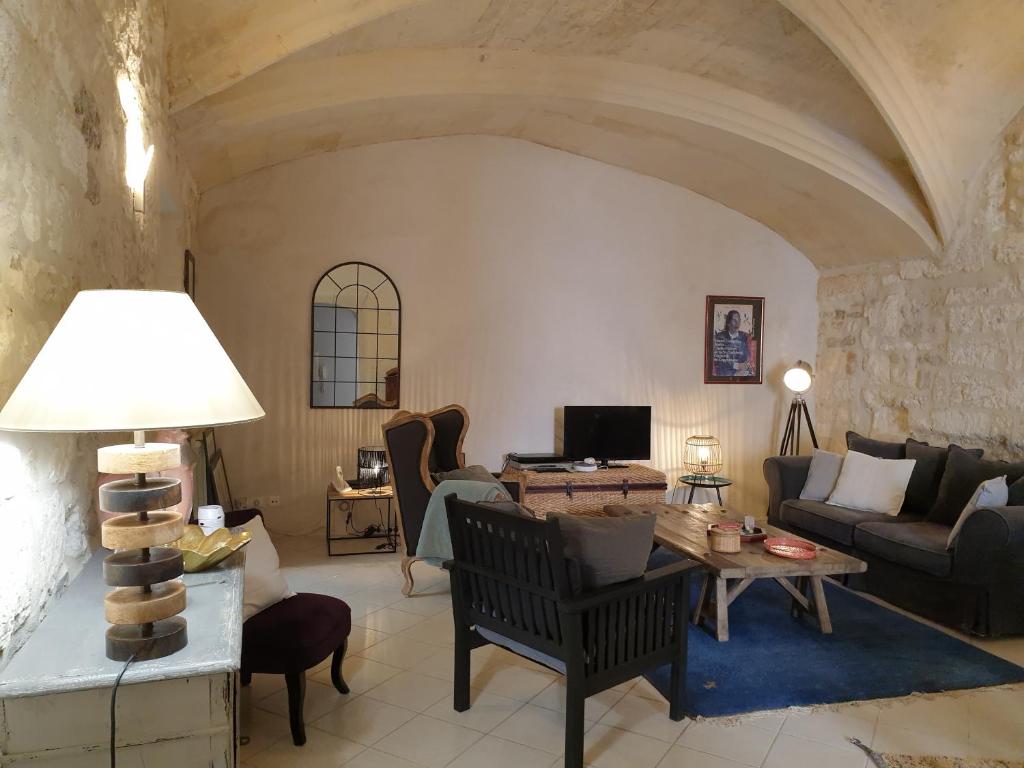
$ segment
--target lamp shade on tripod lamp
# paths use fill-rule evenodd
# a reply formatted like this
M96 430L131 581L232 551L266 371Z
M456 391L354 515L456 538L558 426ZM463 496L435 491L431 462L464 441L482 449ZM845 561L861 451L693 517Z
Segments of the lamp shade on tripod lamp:
M115 589L106 595L107 656L117 660L157 658L175 652L187 644L185 618L178 616L186 605L185 587L177 578L183 573L181 553L165 546L181 536L185 520L171 508L181 500L180 480L146 475L174 468L181 462L177 444L145 443L144 430L217 426L259 420L264 412L187 293L134 290L97 290L79 292L0 412L0 430L35 432L134 432L134 443L100 448L97 461L101 472L134 475L133 479L109 482L100 487L100 509L118 515L102 523L101 545L116 552L105 559L104 578Z
M793 399L791 403L780 449L780 455L799 455L802 425L804 418L814 447L819 447L808 407L804 395L811 387L813 382L813 370L810 364L804 361L798 361L794 366L787 370L783 377L783 383L793 394Z

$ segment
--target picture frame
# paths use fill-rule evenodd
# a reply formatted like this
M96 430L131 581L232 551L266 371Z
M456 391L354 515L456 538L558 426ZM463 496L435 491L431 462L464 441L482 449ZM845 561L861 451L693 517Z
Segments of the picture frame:
M704 384L763 384L762 362L763 356L763 343L764 297L710 295L706 298Z

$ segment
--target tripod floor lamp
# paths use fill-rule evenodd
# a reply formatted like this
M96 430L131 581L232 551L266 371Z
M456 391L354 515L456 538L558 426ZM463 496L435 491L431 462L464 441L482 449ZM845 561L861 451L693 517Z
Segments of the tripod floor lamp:
M110 481L99 488L100 509L117 515L102 523L101 546L116 551L104 560L104 579L113 588L104 599L107 657L118 661L154 659L171 654L187 645L186 599L181 551L165 546L182 535L185 520L172 508L181 501L180 480L158 475L179 465L179 445L146 442L145 430L214 426L253 421L265 414L187 293L136 290L89 290L78 293L0 413L0 430L31 432L101 432L132 433L133 442L99 448L98 463L100 472L129 475L129 479Z
M804 395L811 387L813 378L811 365L804 361L798 361L796 365L788 370L784 375L783 380L785 385L793 394L793 399L791 403L780 449L780 455L798 455L800 451L802 421L806 418L806 423L813 447L818 449L818 443L811 418Z

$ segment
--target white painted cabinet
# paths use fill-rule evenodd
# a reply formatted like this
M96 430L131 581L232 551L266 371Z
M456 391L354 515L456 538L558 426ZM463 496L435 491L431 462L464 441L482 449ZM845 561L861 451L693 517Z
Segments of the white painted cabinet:
M237 700L240 653L242 571L244 559L240 552L219 568L204 574L186 575L188 606L183 614L188 622L189 646L171 657L130 665L117 696L117 768L234 768L237 763ZM110 689L122 664L107 660L104 655L101 564L102 552L93 559L66 594L53 605L43 623L0 676L0 767L109 768Z

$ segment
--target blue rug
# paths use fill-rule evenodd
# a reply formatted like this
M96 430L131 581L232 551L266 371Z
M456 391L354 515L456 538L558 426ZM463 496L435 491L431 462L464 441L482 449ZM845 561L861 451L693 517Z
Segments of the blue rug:
M791 598L772 580L756 580L729 608L730 641L721 644L706 631L690 624L687 684L687 713L692 716L714 717L783 708L905 696L910 694L976 688L1024 681L1024 669L828 582L825 587L834 634L822 635L814 616L790 617ZM645 676L663 695L668 691L669 664ZM698 584L694 585L691 601L695 604Z

